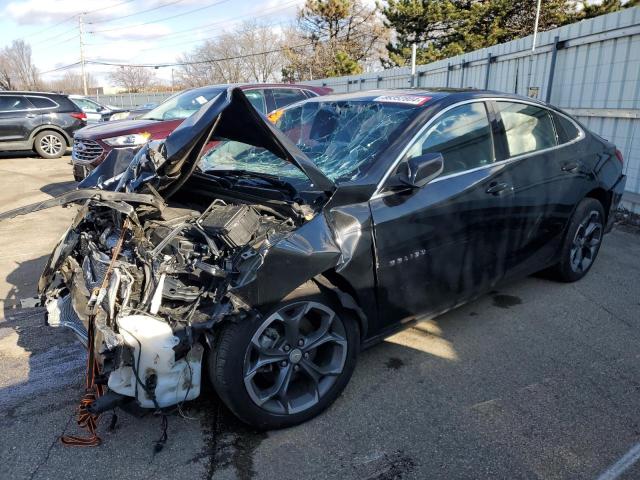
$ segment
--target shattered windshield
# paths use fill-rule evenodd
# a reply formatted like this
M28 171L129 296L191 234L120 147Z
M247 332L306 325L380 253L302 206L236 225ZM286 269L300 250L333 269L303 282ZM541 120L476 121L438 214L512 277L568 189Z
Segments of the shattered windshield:
M150 111L140 117L141 119L160 120L185 119L200 109L205 104L224 91L224 88L218 87L216 88L204 88L184 91L171 97Z
M332 181L348 181L360 178L383 150L390 144L396 131L400 131L418 110L413 106L400 103L389 103L368 100L364 101L321 101L305 102L282 111L275 125L288 136L315 164ZM222 138L215 138L219 143L201 158L199 166L202 171L240 170L290 178L306 178L303 173L294 166L266 149Z

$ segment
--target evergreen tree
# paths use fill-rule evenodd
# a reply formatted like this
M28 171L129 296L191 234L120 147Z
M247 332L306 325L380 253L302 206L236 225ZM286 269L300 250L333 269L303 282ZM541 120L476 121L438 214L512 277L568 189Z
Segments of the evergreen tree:
M418 43L417 63L426 63L531 35L534 29L536 9L536 0L388 0L380 9L385 18L385 25L396 32L395 39L387 45L388 59L386 66L404 66L410 60L412 43ZM604 0L598 5L585 0L578 4L572 0L542 0L539 31L545 31L559 26L638 4L640 0L630 0L624 3L620 0Z

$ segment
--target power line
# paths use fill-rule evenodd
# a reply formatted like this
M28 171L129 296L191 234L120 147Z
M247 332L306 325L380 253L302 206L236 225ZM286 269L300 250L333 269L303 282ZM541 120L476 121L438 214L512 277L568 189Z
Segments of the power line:
M188 36L192 37L196 33L205 33L215 29L211 27L226 23L237 21L249 17L253 19L260 18L271 15L279 11L284 10L298 3L298 0L294 0L282 5L273 7L263 10L263 13L259 15L249 14L245 14L227 19L205 24L191 28L163 35L162 39L175 36L181 37ZM192 39L175 43L166 44L155 47L152 47L139 50L141 52L162 49L174 46L205 41L210 38ZM107 45L112 42L101 42L99 43L90 43L94 46ZM284 20L275 24L270 24L265 26L270 26L287 23ZM205 27L209 27L204 30L200 30Z
M97 30L89 32L94 34L119 30L138 27L162 21L169 20L187 15L210 8L225 3L229 2L231 0L220 0L211 4L167 17L159 19L152 20L136 24L128 25L124 26L114 27L107 29Z
M46 45L46 47L40 49L43 50L47 50L53 47L70 42L78 38L80 34L75 33L70 37L61 40L61 41Z
M46 74L55 72L69 69L79 65L80 63L79 61L74 63L62 66L49 70L41 72L38 73L42 74Z
M171 47L183 45L200 42L203 43L214 39L219 38L227 32L223 32L218 35L213 36L205 38L195 39L188 40L175 43L142 49L137 52L143 52L156 50L163 49ZM288 23L285 21L281 21L262 25L260 27L271 27Z
M106 23L116 21L126 18L139 15L160 9L166 7L174 5L182 2L186 0L174 0L167 3L154 7L144 10L138 11L134 13L129 14L113 18L102 20L93 21L89 21L86 23L91 25L96 24Z
M55 24L37 32L28 35L31 37L39 35L48 31L73 19L77 15L73 15L69 17L68 17L61 21Z
M55 24L37 32L29 34L30 37L36 36L46 32L55 28L58 26L70 21L76 18L80 13L76 13ZM125 1L118 3L114 5L111 5L88 11L81 13L90 14L105 10L110 9L135 1L136 0L125 0Z
M154 69L161 68L180 66L197 65L231 60L235 60L274 53L301 48L309 46L317 45L318 42L307 42L307 43L290 46L264 51L234 56L233 56L195 61L181 62L174 62L150 64L128 64L113 62L94 60L86 60L86 63L97 65L123 67L131 67L154 68ZM362 33L357 35L350 35L349 38L353 39L368 36L374 36L371 34Z

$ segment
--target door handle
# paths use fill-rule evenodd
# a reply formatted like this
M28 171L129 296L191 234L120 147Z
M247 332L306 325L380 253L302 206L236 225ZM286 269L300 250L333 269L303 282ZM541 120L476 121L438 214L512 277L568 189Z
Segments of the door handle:
M568 173L574 173L579 168L580 164L577 162L567 162L562 165L561 170Z
M486 193L491 194L496 196L511 192L515 189L510 184L502 182L501 183L497 183L493 182L486 191Z
M29 118L36 118L37 115L35 114L26 114L26 117Z

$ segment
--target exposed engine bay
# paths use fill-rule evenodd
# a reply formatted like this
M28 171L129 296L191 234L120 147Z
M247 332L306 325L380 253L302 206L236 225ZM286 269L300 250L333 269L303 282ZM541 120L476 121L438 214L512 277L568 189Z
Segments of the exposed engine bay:
M76 324L76 332L81 334L90 314L95 315L96 350L102 369L102 378L111 392L134 399L143 408L160 408L196 398L200 392L203 350L214 325L229 315L247 315L250 309L229 291L246 281L247 264L255 265L268 247L296 226L294 218L286 218L259 205L231 204L217 199L202 212L180 205L169 206L161 212L144 206L138 207L136 215L129 217L112 208L93 205L82 210L65 248L69 252L60 265L55 280L47 290L45 302L50 326ZM103 404L115 401L113 396Z

